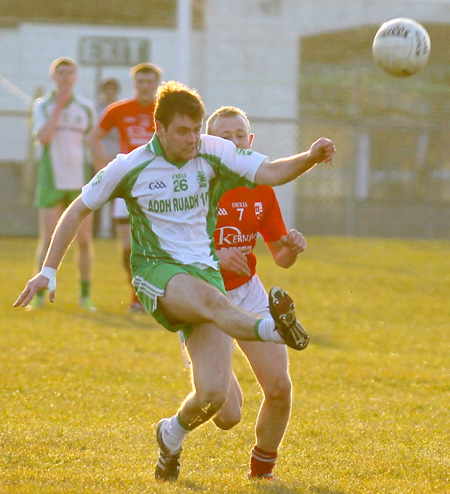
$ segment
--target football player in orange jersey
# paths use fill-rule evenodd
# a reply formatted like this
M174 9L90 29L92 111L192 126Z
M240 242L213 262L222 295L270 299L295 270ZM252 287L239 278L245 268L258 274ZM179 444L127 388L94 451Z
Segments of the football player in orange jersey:
M219 204L218 218L214 238L227 293L232 302L244 309L262 315L268 314L268 295L255 272L256 258L253 252L258 232L262 235L277 265L287 269L295 263L298 255L306 249L306 241L302 234L293 229L287 232L273 187L259 185L252 189L243 187L230 190L224 194ZM291 406L291 382L288 370L287 348L281 345L251 341L236 341L246 356L264 393L264 399L260 409L256 425L256 442L251 454L249 478L273 478L272 472L277 456L277 451L287 427ZM233 107L222 107L212 114L207 121L206 132L232 141L237 148L250 149L253 139L248 118L243 110ZM242 392L235 375L228 400L214 420L219 428L228 429L238 423L241 417L240 411L243 401Z

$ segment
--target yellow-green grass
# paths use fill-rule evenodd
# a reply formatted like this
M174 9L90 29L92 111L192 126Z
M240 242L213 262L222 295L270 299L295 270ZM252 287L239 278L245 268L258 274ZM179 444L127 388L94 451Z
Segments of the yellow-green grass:
M245 394L242 422L229 432L219 431L210 423L193 432L185 442L179 482L168 485L157 484L152 477L158 450L153 435L159 418L173 414L190 389L189 374L184 367L177 338L156 325L149 316L127 314L128 290L114 240L97 240L93 295L99 310L94 315L79 310L74 255L71 249L58 275L57 303L31 312L10 306L32 274L35 239L0 239L0 265L2 276L2 295L0 305L0 493L280 493L345 494L368 493L449 493L450 487L450 242L333 238L309 238L308 249L294 267L286 271L275 267L264 246L259 245L259 273L266 286L283 285L296 300L299 317L312 334L310 346L303 352L290 351L290 368L294 386L292 415L276 468L277 481L272 483L246 480L250 449L254 443L254 424L262 396L244 359L236 351L235 368Z

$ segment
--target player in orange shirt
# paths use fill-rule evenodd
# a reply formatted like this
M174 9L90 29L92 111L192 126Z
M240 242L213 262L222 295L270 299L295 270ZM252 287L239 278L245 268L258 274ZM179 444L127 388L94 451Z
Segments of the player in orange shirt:
M100 168L110 162L114 157L109 154L101 140L115 128L119 131L120 148L119 152L126 154L138 147L147 144L153 136L155 128L153 115L155 105L156 91L159 85L162 70L158 66L148 63L143 63L131 68L131 75L134 81L136 96L133 98L119 101L110 105L104 110L97 127L90 136L88 142ZM131 283L130 255L131 249L130 228L127 210L124 199L115 199L113 207L113 215L116 234L120 241L122 261L129 280L132 294L129 309L132 313L144 311L135 293Z
M268 296L256 272L256 258L253 251L258 233L262 235L277 265L284 268L292 266L301 252L306 249L306 241L302 234L295 230L287 232L273 187L257 185L254 189L242 188L233 189L225 193L219 204L218 219L214 236L217 254L228 295L233 303L248 311L263 315L268 315ZM291 406L291 382L288 370L288 354L285 346L251 341L236 341L245 354L264 393L264 399L260 409L256 425L256 443L252 450L249 477L272 479L278 449L288 424ZM206 124L206 132L232 141L238 149L250 149L253 138L247 116L241 109L233 107L222 107L210 116ZM240 422L243 397L237 380L233 373L230 396L214 420L217 426L227 430Z

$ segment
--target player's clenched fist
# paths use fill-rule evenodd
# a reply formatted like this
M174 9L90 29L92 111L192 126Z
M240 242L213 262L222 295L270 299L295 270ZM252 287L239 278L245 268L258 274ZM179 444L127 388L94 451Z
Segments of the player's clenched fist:
M302 234L295 229L291 229L287 235L281 237L280 240L283 247L285 247L295 254L299 254L305 250L307 246L306 240Z
M313 159L315 163L319 163L324 162L328 163L332 165L335 152L335 147L334 143L329 138L321 137L311 145L309 152L309 156Z

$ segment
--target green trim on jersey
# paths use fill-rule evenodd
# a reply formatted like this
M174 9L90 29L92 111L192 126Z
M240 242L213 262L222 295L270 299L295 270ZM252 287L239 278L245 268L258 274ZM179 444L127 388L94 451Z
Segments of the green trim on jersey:
M153 231L151 223L138 203L138 198L131 196L132 190L142 171L154 161L159 156L155 156L150 160L144 162L127 173L118 184L111 195L111 199L121 197L125 199L129 213L132 252L131 259L131 266L132 270L136 268L142 262L143 258L148 262L154 262L163 258L169 261L174 261L171 255L162 249L158 236ZM139 240L145 238L146 242Z
M156 133L155 132L151 139L147 145L148 150L153 153L157 155L161 156L169 163L175 166L180 169L190 160L179 162L174 161L167 157L160 143Z
M243 187L253 188L257 185L229 169L216 155L205 153L199 153L198 157L204 158L214 170L215 176L209 183L209 205L207 217L207 233L211 240L211 249L216 259L214 238L213 237L217 222L218 208L218 204L224 193L232 188ZM230 188L230 181L234 185Z

